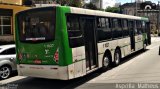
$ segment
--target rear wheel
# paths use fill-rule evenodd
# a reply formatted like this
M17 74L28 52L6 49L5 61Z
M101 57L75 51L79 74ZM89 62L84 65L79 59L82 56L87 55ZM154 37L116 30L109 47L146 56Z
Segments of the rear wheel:
M117 49L114 54L114 64L113 62L114 66L118 66L120 63L121 55L120 50Z
M147 46L145 42L143 45L143 51L146 51L146 46Z
M3 66L1 67L0 68L0 77L1 79L5 79L9 77L11 73L11 68L8 66Z
M105 71L109 68L110 64L110 56L109 55L105 55L103 59L103 60L102 64L103 62L102 67L103 65L102 70L103 71Z

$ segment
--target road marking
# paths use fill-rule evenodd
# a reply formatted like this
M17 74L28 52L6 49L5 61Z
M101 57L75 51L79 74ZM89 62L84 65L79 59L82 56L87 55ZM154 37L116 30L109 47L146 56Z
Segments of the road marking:
M16 77L11 77L11 78L0 81L0 84L5 85L3 84L7 84L18 80L20 80L28 77L22 76L14 76Z
M155 46L148 49L154 49L160 46L158 45L159 46Z

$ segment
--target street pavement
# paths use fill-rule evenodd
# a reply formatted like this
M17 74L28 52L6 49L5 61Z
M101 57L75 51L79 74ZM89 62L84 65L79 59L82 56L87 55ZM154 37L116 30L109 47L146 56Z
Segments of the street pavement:
M159 37L152 37L152 45L151 45L147 47L147 51L143 52L139 52L134 54L127 58L124 58L124 63L123 63L117 67L111 69L97 77L78 87L76 88L79 89L127 89L131 88L136 89L142 89L145 87L145 89L160 89L160 55L158 55L159 51L160 39ZM142 88L142 84L146 84L146 86L144 86ZM119 83L120 85L120 86L118 85Z
M100 71L96 71L90 74L83 77L67 81L57 80L49 79L35 78L29 77L15 76L5 80L1 80L0 83L0 89L7 86L12 86L16 89L71 89L75 88L78 89L130 89L128 88L137 89L150 89L154 88L155 89L160 89L160 55L158 55L160 42L160 37L152 37L152 44L149 46L148 46L146 51L144 52L141 51L139 52L134 53L134 54L124 58L119 66L112 68L111 67L108 71L101 73ZM148 84L151 84L147 86L142 87L142 85L140 85L145 83ZM154 83L152 84L149 83Z

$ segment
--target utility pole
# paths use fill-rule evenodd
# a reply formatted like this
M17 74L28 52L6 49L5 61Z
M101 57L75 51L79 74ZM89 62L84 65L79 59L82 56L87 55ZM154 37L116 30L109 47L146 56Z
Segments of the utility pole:
M160 20L159 22L160 16L160 5L159 4L160 2L158 0L158 11L157 22L157 26L158 36L160 36L159 25L159 24Z
M102 2L104 1L100 0L100 9L102 9Z
M135 11L135 16L137 16L137 1L135 0L135 3L136 7L135 5L136 10Z

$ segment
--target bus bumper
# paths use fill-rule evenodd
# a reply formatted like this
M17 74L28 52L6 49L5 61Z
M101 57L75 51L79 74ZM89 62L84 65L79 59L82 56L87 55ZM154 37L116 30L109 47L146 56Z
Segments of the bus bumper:
M23 64L19 64L17 65L18 75L21 76L25 76L36 77L43 78L54 79L67 80L69 79L68 74L68 67L66 66L60 66L46 65L31 65Z

